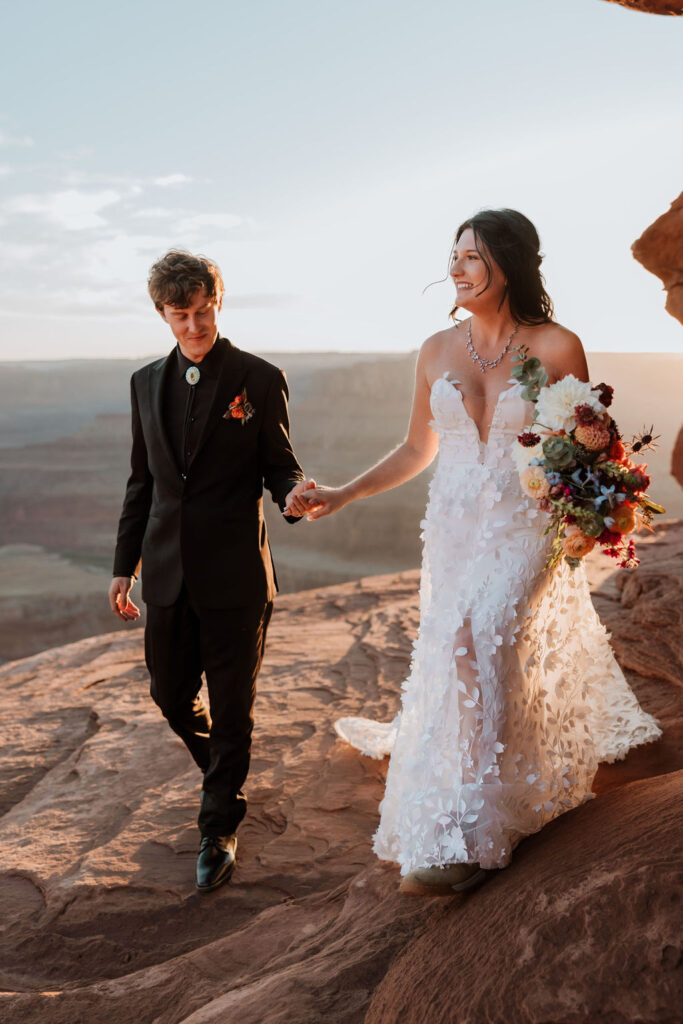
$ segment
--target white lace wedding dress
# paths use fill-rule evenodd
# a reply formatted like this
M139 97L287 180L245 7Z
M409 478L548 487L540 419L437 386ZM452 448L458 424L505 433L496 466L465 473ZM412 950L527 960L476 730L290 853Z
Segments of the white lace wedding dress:
M402 709L391 724L345 717L334 724L339 735L371 757L391 756L374 849L379 858L400 863L402 875L419 867L476 861L484 868L506 867L516 844L558 815L591 798L591 784L599 762L620 759L633 747L661 736L656 720L642 710L613 656L606 631L593 608L583 567L572 571L563 560L554 571L544 571L549 541L542 534L548 519L523 492L509 451L515 438L531 420L532 406L521 399L521 386L512 379L499 397L485 445L465 408L458 385L445 374L432 385L431 407L439 437L439 455L423 527L424 550L420 594L421 621L409 676L403 687Z

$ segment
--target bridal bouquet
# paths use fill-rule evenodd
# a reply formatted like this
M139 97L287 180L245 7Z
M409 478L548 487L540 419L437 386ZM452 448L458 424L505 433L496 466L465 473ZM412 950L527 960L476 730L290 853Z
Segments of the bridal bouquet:
M548 387L546 373L538 359L528 357L528 347L519 347L512 375L523 385L522 398L535 404L532 426L519 436L512 450L525 494L537 499L538 507L550 514L550 522L545 533L555 533L548 566L553 567L563 556L573 569L597 544L624 569L638 565L634 543L629 535L642 526L649 528L654 515L666 511L646 495L650 482L646 464L636 464L632 459L655 445L651 427L626 445L609 411L614 389L605 383L594 386L569 375Z

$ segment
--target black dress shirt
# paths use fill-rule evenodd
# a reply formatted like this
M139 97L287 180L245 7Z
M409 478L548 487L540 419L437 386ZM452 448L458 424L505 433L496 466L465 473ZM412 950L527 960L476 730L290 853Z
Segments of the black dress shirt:
M194 363L183 354L178 345L176 349L176 360L166 377L164 399L164 422L171 447L181 472L186 475L205 427L214 396L221 365L220 349L215 345L199 363ZM201 376L193 386L186 381L186 371L195 366Z

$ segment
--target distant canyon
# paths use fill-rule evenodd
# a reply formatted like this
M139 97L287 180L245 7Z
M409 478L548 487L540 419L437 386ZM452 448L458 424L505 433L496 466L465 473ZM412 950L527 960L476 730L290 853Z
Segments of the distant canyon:
M0 377L0 661L16 659L59 644L117 628L106 599L115 535L128 469L130 435L128 378L144 361L94 360L3 365ZM339 484L357 475L404 439L412 397L415 354L263 354L286 370L290 386L293 445L305 470L319 482ZM339 515L313 523L285 524L267 493L264 502L282 592L293 592L419 567L421 550L420 531L431 473L431 469L400 488L344 509ZM667 509L667 518L683 517L683 492L670 473L671 454L680 423L680 381L683 375L683 355L590 353L591 379L609 381L615 388L614 414L627 436L653 423L661 438L656 452L647 456L654 477L653 494Z

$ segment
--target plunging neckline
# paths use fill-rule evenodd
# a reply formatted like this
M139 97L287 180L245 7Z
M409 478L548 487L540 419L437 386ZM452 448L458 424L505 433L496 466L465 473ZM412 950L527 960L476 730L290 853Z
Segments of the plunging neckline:
M476 435L480 445L485 448L488 446L502 397L512 391L515 386L519 386L519 382L514 378L509 378L506 383L510 386L504 388L498 393L489 425L487 433L486 440L482 440L480 429L475 421L468 411L465 403L464 396L459 386L463 382L459 379L455 378L450 379L450 371L447 370L432 383L432 391L438 380L443 380L446 384L450 385L450 390L456 393L466 418L471 425Z

